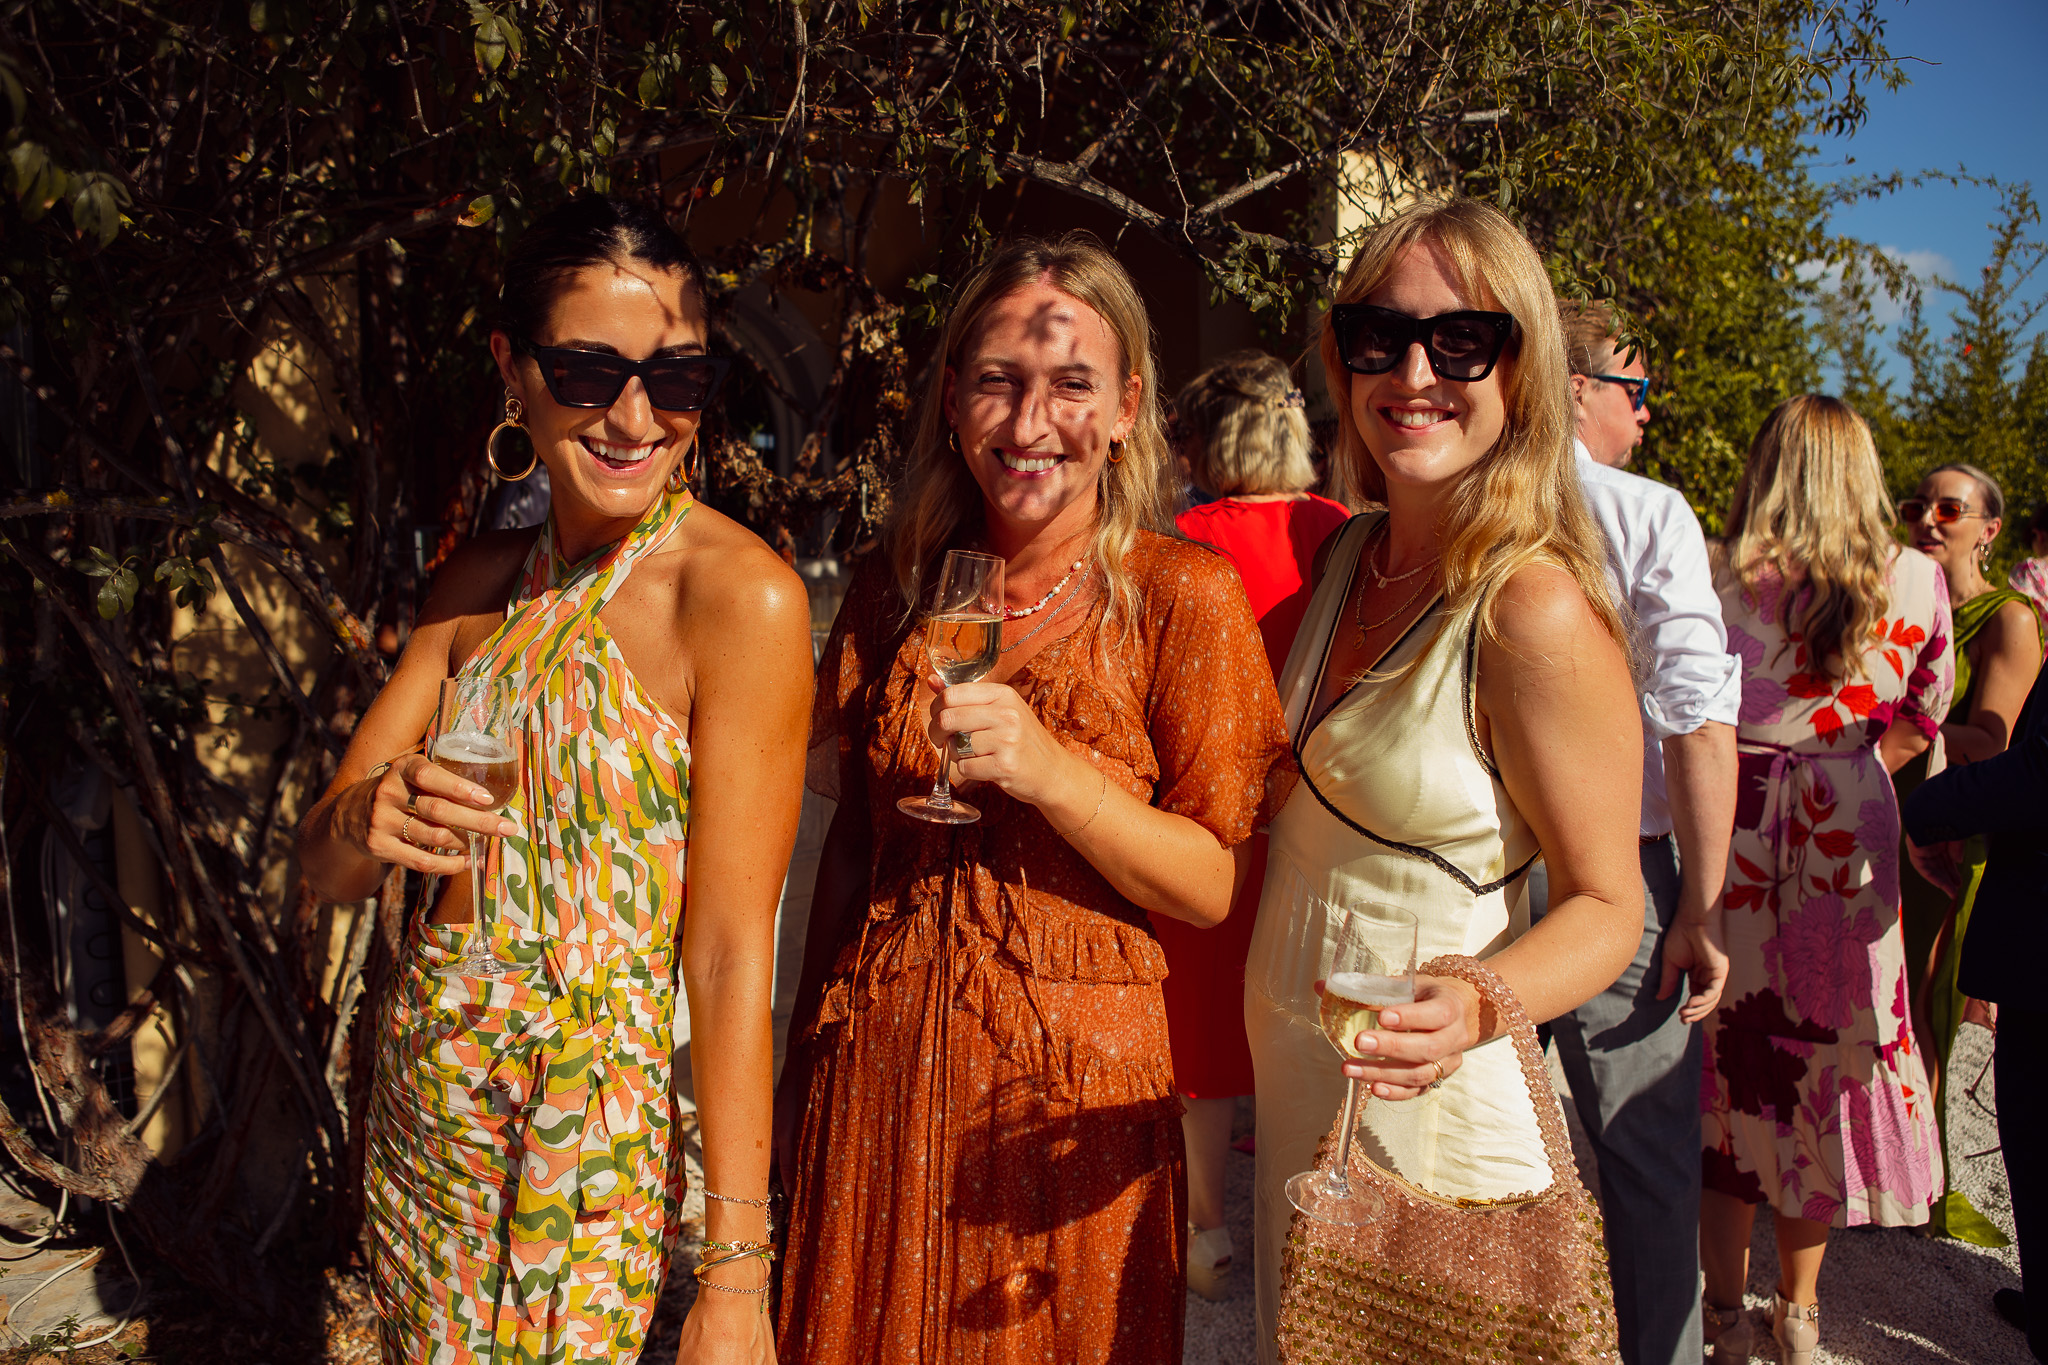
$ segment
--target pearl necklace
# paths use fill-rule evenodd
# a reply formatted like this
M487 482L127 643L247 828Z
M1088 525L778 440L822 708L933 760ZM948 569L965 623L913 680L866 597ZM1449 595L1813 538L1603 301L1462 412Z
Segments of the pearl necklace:
M1018 648L1044 630L1062 613L1067 605L1067 601L1062 601L1046 618L1018 639L1007 645L1000 646L999 652L1006 655ZM1046 604L1043 599L1038 605L1024 612L1015 613L1009 619L1031 614ZM1072 577L1074 570L1070 570L1066 578L1062 578L1060 586L1064 586L1068 578ZM1079 583L1083 584L1087 583L1087 576L1083 575ZM1075 569L1080 567L1078 560Z
M1027 608L1015 609L1004 606L1003 613L1006 620L1017 620L1036 614L1055 598L1066 586L1085 561L1084 556L1075 561L1064 576L1036 603Z

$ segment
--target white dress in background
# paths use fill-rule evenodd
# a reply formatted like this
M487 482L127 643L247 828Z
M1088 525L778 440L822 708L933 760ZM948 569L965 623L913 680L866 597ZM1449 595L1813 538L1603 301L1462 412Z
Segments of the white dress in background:
M1279 684L1303 779L1272 826L1269 867L1247 964L1244 1006L1257 1084L1256 1263L1261 1365L1274 1362L1282 1254L1293 1211L1282 1190L1287 1177L1308 1167L1342 1107L1345 1087L1338 1054L1317 1026L1313 983L1328 976L1334 940L1328 907L1391 906L1414 912L1420 923L1419 965L1445 953L1487 958L1526 928L1526 911L1511 928L1511 910L1538 845L1478 742L1474 696L1477 609L1448 620L1441 600L1312 726L1309 715L1335 631L1357 628L1344 608L1377 513L1356 517L1341 531ZM1404 1103L1364 1099L1358 1141L1375 1163L1446 1197L1494 1198L1543 1190L1552 1180L1536 1118L1512 1045L1502 1038L1469 1051L1457 1071L1438 1089Z

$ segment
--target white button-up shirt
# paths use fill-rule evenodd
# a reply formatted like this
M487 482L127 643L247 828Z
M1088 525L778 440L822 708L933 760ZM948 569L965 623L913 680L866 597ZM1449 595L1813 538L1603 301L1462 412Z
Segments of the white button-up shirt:
M1692 510L1674 488L1593 461L1584 443L1575 442L1578 467L1588 506L1606 536L1610 587L1632 607L1648 672L1640 699L1645 742L1641 832L1646 838L1672 833L1661 743L1665 737L1690 733L1709 720L1734 725L1739 717L1742 677L1740 656L1730 654L1702 531Z

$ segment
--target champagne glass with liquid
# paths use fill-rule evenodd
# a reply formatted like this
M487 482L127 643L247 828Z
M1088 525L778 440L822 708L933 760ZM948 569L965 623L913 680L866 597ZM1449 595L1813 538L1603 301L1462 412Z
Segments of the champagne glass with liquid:
M501 810L518 788L520 768L512 681L506 678L455 677L442 682L434 742L428 757L458 777L482 787L491 797L490 810ZM478 834L467 832L474 926L482 927L482 861Z
M1004 560L978 552L948 550L940 576L932 613L926 627L926 649L932 665L945 687L981 680L993 670L998 659L1004 612ZM909 816L938 823L970 823L980 819L979 809L952 797L948 776L949 756L944 754L930 795L899 800L898 809Z
M1381 1010L1414 1002L1418 923L1412 912L1371 904L1342 911L1329 975L1323 984L1318 1022L1328 1040L1347 1060L1363 1058L1355 1043L1359 1034L1377 1029ZM1347 1077L1347 1092L1331 1169L1300 1172L1289 1179L1284 1189L1291 1204L1309 1217L1326 1222L1355 1226L1371 1222L1383 1212L1382 1200L1371 1190L1354 1189L1349 1180L1349 1155L1361 1098L1360 1081Z

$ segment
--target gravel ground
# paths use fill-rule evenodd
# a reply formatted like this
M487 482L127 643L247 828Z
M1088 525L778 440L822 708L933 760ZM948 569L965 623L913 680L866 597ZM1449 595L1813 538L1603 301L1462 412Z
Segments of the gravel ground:
M1992 1313L1989 1297L1996 1288L2019 1285L2015 1250L1992 1250L1924 1237L1910 1229L1856 1228L1834 1233L1821 1277L1822 1343L1815 1365L2031 1365L2024 1338ZM1955 1050L1950 1106L1952 1147L1961 1187L1989 1219L2011 1236L2011 1209L1993 1116L1997 1105L1988 1069L1992 1035L1981 1028L1965 1027ZM1189 1297L1183 1360L1189 1365L1251 1365L1256 1359L1256 1328L1250 1270L1252 1158L1233 1151L1228 1161L1226 1210L1239 1268L1222 1303ZM1766 1320L1758 1362L1778 1360L1766 1323L1778 1267L1768 1217L1758 1218L1747 1304ZM1251 1130L1251 1104L1241 1100L1236 1125L1240 1134ZM1583 1169L1591 1162L1568 1104ZM1964 1092L1983 1070L1974 1100Z

